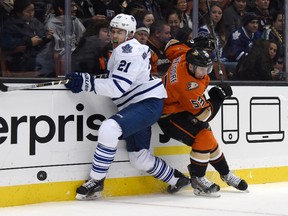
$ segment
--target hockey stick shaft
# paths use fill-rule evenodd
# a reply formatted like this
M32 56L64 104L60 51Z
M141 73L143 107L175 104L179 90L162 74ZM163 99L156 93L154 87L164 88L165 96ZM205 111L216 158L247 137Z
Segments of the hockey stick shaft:
M0 91L4 92L20 90L32 89L41 87L57 85L67 84L70 81L67 79L63 79L63 80L47 82L34 84L30 84L21 86L8 86L0 82ZM96 75L95 78L107 78L107 75L105 74L99 74L101 75Z
M206 0L206 3L209 16L210 20L210 24L212 36L215 42L214 44L215 46L216 58L218 70L221 82L223 82L223 73L221 67L220 61L220 57L218 45L218 41L215 31L214 27L215 27L212 19L210 3L209 0Z
M21 86L8 86L0 82L0 90L3 92L13 91L20 90L32 89L42 87L48 86L59 85L68 83L69 80L58 80L60 81L55 81L40 83L33 84L29 84Z

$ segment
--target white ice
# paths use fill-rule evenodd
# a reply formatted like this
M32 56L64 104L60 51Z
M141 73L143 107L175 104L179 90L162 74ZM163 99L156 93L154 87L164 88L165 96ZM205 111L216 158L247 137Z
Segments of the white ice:
M196 197L190 189L184 190L173 195L166 194L162 194L142 196L103 198L92 201L71 201L43 203L12 207L0 208L0 216L88 216L92 215L99 216L157 216L222 216L288 216L288 182L284 183L274 183L254 185L249 185L249 192L239 192L232 188L225 188L221 189L221 197L217 198Z

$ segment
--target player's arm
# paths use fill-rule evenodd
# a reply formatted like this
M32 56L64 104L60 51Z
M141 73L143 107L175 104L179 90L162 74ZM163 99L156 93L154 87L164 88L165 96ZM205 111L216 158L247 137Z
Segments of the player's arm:
M219 110L225 99L229 97L233 94L233 92L229 84L227 83L220 83L209 90L208 94L210 98L207 101L205 96L203 95L198 95L186 97L184 96L185 92L182 93L181 100L181 104L186 107L188 112L192 113L197 120L203 122L209 122L215 117ZM209 106L206 106L208 102Z
M227 83L221 82L221 83L213 87L209 90L208 94L210 98L208 99L209 105L210 103L211 114L207 120L208 121L210 121L215 117L219 110L225 99L231 97L233 93L231 86Z
M98 79L90 74L86 73L73 72L66 75L66 77L69 81L65 86L73 92L78 93L82 91L93 92L97 94L113 98L121 97L130 87L133 82L134 82L141 65L139 62L137 55L133 57L129 56L127 58L121 57L117 57L114 59L112 55L111 60L113 60L113 68L110 68L109 74L110 72L111 76L107 79Z

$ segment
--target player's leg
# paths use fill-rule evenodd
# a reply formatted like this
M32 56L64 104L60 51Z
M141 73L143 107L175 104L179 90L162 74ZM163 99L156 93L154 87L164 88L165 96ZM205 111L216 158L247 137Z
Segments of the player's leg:
M245 190L249 187L248 186L247 182L234 174L229 170L229 167L224 155L217 144L215 148L211 151L210 158L210 164L219 172L221 179L229 185L235 187L236 189L244 191Z
M156 178L169 184L168 192L172 193L177 191L184 186L190 183L190 179L177 170L169 166L165 161L160 158L154 156L150 151L151 131L151 127L159 118L162 112L163 104L163 100L151 98L129 106L129 108L119 112L120 115L116 115L112 117L120 124L123 132L123 137L126 141L127 150L129 153L129 158L132 165L139 169L147 172Z
M104 188L104 181L109 168L114 159L116 153L118 141L120 136L122 135L122 131L120 126L115 120L111 119L106 119L101 125L98 132L98 143L95 151L91 168L90 175L91 179L86 182L75 191L77 192L76 199L98 198L99 194Z
M153 155L149 150L150 144L151 131L151 127L149 127L132 135L126 138L127 149L129 153L129 158L131 165L138 169L146 172L157 179L166 183L169 184L167 191L170 193L174 193L180 190L181 188L190 184L190 179L182 173L176 169L174 169L170 166L162 159Z
M186 112L178 113L178 114L162 118L158 121L159 125L166 136L168 136L181 142L189 146L193 146L190 157L190 165L189 163L188 168L191 178L191 185L194 189L194 193L198 195L198 191L205 193L212 193L220 190L220 187L214 183L206 179L205 176L206 171L209 161L210 155L211 143L209 139L207 141L202 134L206 134L208 130L205 128L209 128L209 124L203 124L199 122L192 121L193 117L190 113ZM214 139L211 140L214 141Z
M190 155L190 164L188 165L188 169L191 176L191 184L194 189L194 193L197 195L208 194L217 193L220 189L220 187L216 184L205 177L206 172L208 164L209 164L210 154L211 148L216 141L210 129L202 129L197 135L194 140L194 141Z
M89 197L93 198L94 196L98 196L98 192L102 191L104 188L104 181L109 168L114 159L116 152L119 138L124 138L129 136L151 125L156 122L161 114L163 106L163 99L150 98L128 106L117 113L108 119L103 121L99 129L98 136L98 143L94 155L91 169L90 174L91 179L75 190L77 191L76 199L85 199Z

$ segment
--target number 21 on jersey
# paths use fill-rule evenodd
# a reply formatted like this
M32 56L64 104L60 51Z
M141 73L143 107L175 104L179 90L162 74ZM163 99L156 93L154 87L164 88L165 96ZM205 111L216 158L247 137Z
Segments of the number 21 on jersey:
M131 62L128 62L128 64L125 60L121 60L119 65L117 69L119 71L121 71L127 73L131 64Z

